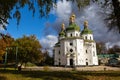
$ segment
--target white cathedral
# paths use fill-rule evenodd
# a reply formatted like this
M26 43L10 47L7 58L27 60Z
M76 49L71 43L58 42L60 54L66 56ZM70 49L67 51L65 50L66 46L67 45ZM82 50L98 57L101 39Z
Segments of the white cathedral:
M75 23L75 17L76 17L73 13L70 17L69 21L69 25L65 30L65 26L66 25L62 24L61 31L59 34L59 39L58 43L55 44L54 49L54 65L57 66L87 66L98 65L98 59L96 51L96 44L93 38L93 34L91 30L88 27L88 23L86 20L84 23L84 29L81 31L79 26Z

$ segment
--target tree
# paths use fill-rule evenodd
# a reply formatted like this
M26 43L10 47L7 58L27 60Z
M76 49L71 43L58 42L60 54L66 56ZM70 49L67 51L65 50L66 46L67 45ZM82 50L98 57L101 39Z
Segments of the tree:
M18 61L21 66L25 63L26 64L28 62L36 63L37 62L41 62L41 61L43 58L43 56L40 49L41 49L41 46L39 42L34 35L30 35L32 36L23 36L22 38L18 38L13 44L13 46L17 46L18 48Z
M106 52L106 50L105 43L101 42L97 42L96 44L97 54L107 53Z
M33 16L36 10L39 10L40 14L40 16L47 16L52 8L53 8L54 5L52 5L57 3L57 0L10 0L12 1L8 0L0 0L0 25L1 25L6 29L7 29L6 26L7 23L8 25L8 19L13 18L16 18L17 20L17 24L19 24L20 19L21 15L19 10L27 5L28 5L29 10L33 12ZM106 20L108 23L108 27L111 31L111 29L115 29L119 31L120 34L120 2L119 0L99 0L100 1L101 1L100 4L101 2L105 9L106 8L111 8L109 9L113 11L109 12L109 14L107 14L108 18L107 16ZM82 6L86 6L90 4L91 1L96 2L98 2L98 0L70 0L66 0L68 1L72 1L77 3L78 8L81 8ZM11 12L14 9L16 9L14 13L13 12L13 16L12 18ZM37 3L38 7L38 9L35 8L35 4ZM62 1L64 0L60 0Z
M43 53L44 59L42 63L42 65L53 65L54 61L53 57L50 56L48 51L47 50Z
M113 54L117 52L120 52L120 46L116 45L112 46L114 47L108 49L108 54Z
M3 60L2 57L6 51L6 49L7 47L12 45L12 43L14 40L10 35L8 38L8 35L4 35L6 36L0 38L0 60Z

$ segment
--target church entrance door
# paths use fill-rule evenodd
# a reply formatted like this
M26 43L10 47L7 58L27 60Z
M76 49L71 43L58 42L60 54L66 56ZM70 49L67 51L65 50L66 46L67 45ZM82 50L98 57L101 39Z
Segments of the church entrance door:
M73 67L73 59L70 59L70 66Z
M88 66L88 62L86 62L86 66Z

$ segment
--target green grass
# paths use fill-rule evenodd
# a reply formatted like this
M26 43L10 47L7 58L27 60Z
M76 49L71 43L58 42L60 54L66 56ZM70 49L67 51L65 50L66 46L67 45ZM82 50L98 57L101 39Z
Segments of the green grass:
M120 71L90 71L92 72L88 71L90 72L86 71L16 71L13 69L8 69L5 71L2 69L0 69L0 80L120 80Z

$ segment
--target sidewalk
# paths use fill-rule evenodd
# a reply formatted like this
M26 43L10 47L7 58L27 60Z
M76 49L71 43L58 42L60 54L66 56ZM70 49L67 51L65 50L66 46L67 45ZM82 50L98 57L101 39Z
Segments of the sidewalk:
M90 67L77 67L76 70L81 71L104 71L107 70L105 71L109 70L116 71L120 71L120 68L116 67L102 66L92 66ZM47 69L53 71L66 71L73 70L73 68L70 68L66 67L68 68L62 67L55 67L47 66ZM22 70L45 70L45 66L40 66L42 67L30 67L22 68Z

